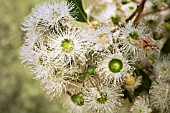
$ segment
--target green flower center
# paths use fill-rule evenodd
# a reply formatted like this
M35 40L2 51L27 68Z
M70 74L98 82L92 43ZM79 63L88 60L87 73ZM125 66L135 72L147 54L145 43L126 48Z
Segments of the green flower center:
M123 68L123 64L121 60L119 59L113 59L109 62L108 67L109 68L111 72L116 73L121 72L119 71Z
M100 93L100 96L102 97L98 98L97 97L97 102L100 104L106 104L104 103L108 100L107 95L106 93Z
M64 39L63 41L62 39L61 45L59 46L61 46L63 51L68 53L72 52L74 48L74 44L73 40L69 39Z
M153 24L155 21L151 19L149 20L148 21L149 24Z
M39 57L39 59L38 64L39 62L39 64L44 66L46 61L47 61L47 57L46 56L43 56Z
M43 64L43 60L41 56L39 59L39 64L42 65Z
M139 38L139 36L137 32L131 32L133 33L129 33L129 37L134 40L140 39Z
M90 65L88 65L87 72L89 75L94 75L95 73L95 67Z
M72 96L71 97L72 102L73 100L73 103L79 106L85 105L84 104L84 100L83 95L80 91L80 93L75 94Z

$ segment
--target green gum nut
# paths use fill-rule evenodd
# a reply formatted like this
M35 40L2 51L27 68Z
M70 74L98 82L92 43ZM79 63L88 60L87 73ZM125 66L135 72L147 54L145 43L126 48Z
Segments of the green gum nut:
M85 105L84 104L84 100L82 92L75 94L71 96L71 101L72 99L73 103L79 106Z
M123 64L121 60L119 59L114 59L113 57L113 59L109 61L108 66L109 70L114 73L116 73L120 72L123 67Z
M88 65L87 69L87 73L90 75L94 75L95 73L95 67L90 65Z
M170 30L170 23L166 22L163 24L163 25L166 30Z

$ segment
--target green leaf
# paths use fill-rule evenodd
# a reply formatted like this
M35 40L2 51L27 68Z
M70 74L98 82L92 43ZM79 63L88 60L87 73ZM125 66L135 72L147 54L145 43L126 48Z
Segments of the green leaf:
M89 21L87 17L87 15L83 8L82 3L82 1L80 0L67 0L68 3L73 4L74 4L74 8L70 11L71 16L74 18L75 18L76 21L89 23ZM76 9L76 14L73 14L73 13Z
M169 50L170 46L170 39L168 39L165 43L161 51L162 54L169 54L170 52L170 48Z
M165 22L163 25L164 27L167 31L170 30L170 23L169 22Z

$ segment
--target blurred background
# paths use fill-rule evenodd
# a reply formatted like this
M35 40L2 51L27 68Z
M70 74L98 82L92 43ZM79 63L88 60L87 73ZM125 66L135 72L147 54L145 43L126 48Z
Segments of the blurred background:
M25 16L27 16L32 8L37 4L43 1L44 0L0 0L0 113L65 113L65 112L61 106L61 105L56 102L50 102L50 99L45 93L42 89L41 86L38 81L32 79L34 75L30 73L28 68L23 66L20 61L19 58L18 52L22 44L22 37L24 36L24 32L21 31L20 27L23 20Z

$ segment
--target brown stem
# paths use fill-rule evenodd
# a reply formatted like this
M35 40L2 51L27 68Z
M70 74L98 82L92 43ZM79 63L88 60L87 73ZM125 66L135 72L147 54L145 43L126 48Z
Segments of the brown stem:
M135 3L141 3L139 1L135 0L130 0Z
M138 13L138 14L135 20L137 20L134 23L136 23L140 18L144 8L144 4L145 4L146 0L144 0L141 2L142 3L137 6L136 10L132 14L128 19L126 19L126 22L128 22L133 19L134 17ZM139 13L138 12L139 12Z
M90 29L94 29L93 25L90 23L88 23L88 24L90 28Z
M142 15L147 15L153 13L155 13L163 11L170 9L170 6L169 6L165 8L156 9L148 12L143 13Z
M139 12L136 17L134 23L135 24L137 24L140 19L142 15L143 9L144 11L144 7L146 0L143 0L139 7Z
M125 20L127 22L128 22L133 19L133 18L136 14L137 13L139 8L138 7L140 6L137 6L136 10L132 13L130 17Z
M141 2L142 3L138 5L136 9L131 15L131 16L124 21L128 22L134 18L137 13L139 14L137 16L134 22L135 25L139 20L142 15L142 11L143 13L145 2L148 0L144 0ZM111 32L113 33L117 30L119 29L117 27L115 30L114 28ZM119 27L124 25L122 24L120 24ZM139 12L140 13L138 13L138 12Z

